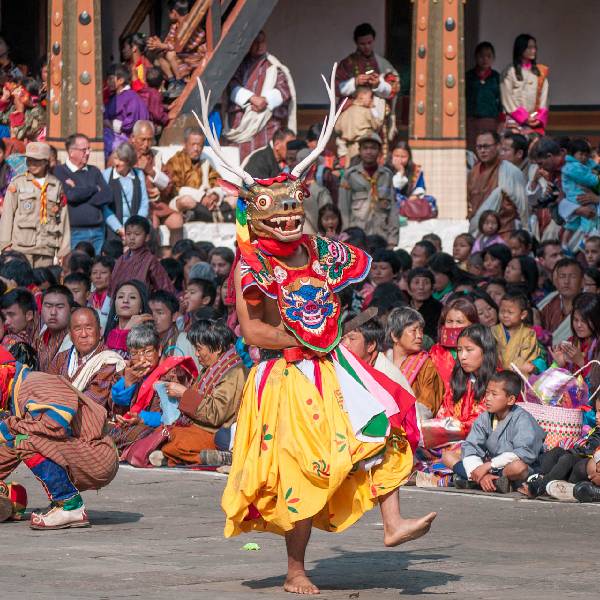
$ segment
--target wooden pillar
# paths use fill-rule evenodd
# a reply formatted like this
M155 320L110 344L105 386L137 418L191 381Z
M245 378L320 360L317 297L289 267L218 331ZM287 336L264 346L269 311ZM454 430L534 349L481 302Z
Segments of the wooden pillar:
M427 191L437 198L440 218L464 219L466 214L466 160L464 84L464 43L463 26L464 0L412 0L414 4L413 19L412 80L409 137L415 161L423 167L426 177Z
M101 15L100 0L49 0L48 6L49 16L49 99L48 103L49 117L48 141L59 149L59 152L64 151L64 139L69 135L76 132L86 134L90 139L92 151L89 163L104 166L102 131L102 64Z

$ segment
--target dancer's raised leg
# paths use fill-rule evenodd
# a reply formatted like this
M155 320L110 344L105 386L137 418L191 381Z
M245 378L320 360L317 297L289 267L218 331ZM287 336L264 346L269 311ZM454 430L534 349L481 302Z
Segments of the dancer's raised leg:
M401 516L399 498L399 491L396 489L388 494L381 496L379 500L384 528L384 545L391 547L416 539L426 534L429 530L433 521L436 517L438 513L433 512L417 519L406 519Z

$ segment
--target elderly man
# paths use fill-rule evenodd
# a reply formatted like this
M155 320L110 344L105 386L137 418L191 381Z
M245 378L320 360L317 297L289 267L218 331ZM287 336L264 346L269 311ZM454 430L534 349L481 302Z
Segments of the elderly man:
M0 405L8 407L9 415L0 422L0 480L4 480L23 462L42 484L51 502L50 509L43 513L32 512L30 524L32 529L47 530L90 526L81 493L86 490L97 490L111 483L118 470L118 460L113 443L104 433L106 422L106 410L85 397L61 378L43 373L31 372L17 361L4 349L0 347Z
M60 375L69 380L74 387L98 404L107 408L111 393L112 387L125 367L125 363L121 356L115 352L106 348L102 340L100 323L98 313L91 307L82 307L74 310L71 316L69 334L73 344L71 348L58 353L53 360L49 369L49 374Z
M375 234L383 236L387 241L389 247L394 248L399 242L399 215L392 182L393 174L387 167L378 165L382 144L381 137L374 132L359 139L359 150L360 162L346 171L340 186L338 203L342 216L344 228L356 226L362 228L368 235Z
M267 145L276 131L282 127L296 131L296 99L294 83L288 68L267 51L266 35L262 30L253 42L247 55L243 60L228 86L228 125L223 136L231 143L239 147L241 161L256 150Z
M477 234L480 215L487 210L491 210L497 213L500 221L499 234L506 239L513 230L517 228L517 222L524 228L528 229L528 208L526 192L527 181L520 169L510 162L501 158L500 153L500 139L498 134L493 131L479 133L476 139L476 150L479 161L469 173L467 181L467 217L470 221L469 231L473 235Z
M538 304L542 325L547 330L552 333L553 346L567 340L573 335L571 324L571 312L574 298L582 291L583 283L583 268L577 260L570 258L563 258L557 261L552 272L553 282L556 287L556 291L549 294Z
M348 98L346 109L349 105L359 86L368 86L373 90L374 100L374 107L378 115L384 115L384 131L386 142L394 137L396 132L395 121L395 100L400 88L400 79L398 73L387 60L374 52L374 45L376 33L373 27L368 23L362 23L354 29L353 37L356 45L356 50L340 62L336 75L336 85L339 98Z
M44 292L41 311L43 325L34 343L38 356L38 370L48 372L50 364L58 353L68 349L71 345L71 339L69 335L69 326L71 310L74 303L72 293L67 287L60 285L53 285Z
M201 156L205 139L201 130L195 126L184 129L184 148L178 152L166 163L164 170L171 181L165 190L163 196L167 198L172 198L169 204L170 209L185 214L187 219L213 222L212 213L218 210L225 193L217 185L218 174L208 160L202 160Z
M155 126L150 120L140 120L135 123L130 140L137 153L137 162L135 166L144 172L146 187L150 203L150 216L153 227L157 228L163 223L170 231L170 245L183 238L183 217L178 211L170 208L164 196L168 190L170 182L169 176L163 170L162 157L160 153L152 148L155 138Z
M56 258L62 258L70 252L70 231L69 216L62 184L59 179L49 173L50 146L42 142L30 142L25 149L27 172L14 178L9 185L5 196L0 224L0 252L9 248L23 253L34 268L51 266Z
M102 208L112 202L112 193L105 181L100 170L95 166L88 164L91 149L89 139L85 134L75 133L66 138L65 145L68 156L64 165L57 165L52 173L62 182L67 201L71 231L71 248L75 247L79 242L84 241L91 242L95 251L99 256L105 237L105 229Z

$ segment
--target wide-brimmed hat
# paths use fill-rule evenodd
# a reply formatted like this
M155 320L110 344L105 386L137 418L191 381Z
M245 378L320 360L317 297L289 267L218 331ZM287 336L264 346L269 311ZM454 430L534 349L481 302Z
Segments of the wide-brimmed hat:
M30 158L40 160L50 160L51 156L51 150L49 145L43 142L31 142L27 144L25 154L26 158Z

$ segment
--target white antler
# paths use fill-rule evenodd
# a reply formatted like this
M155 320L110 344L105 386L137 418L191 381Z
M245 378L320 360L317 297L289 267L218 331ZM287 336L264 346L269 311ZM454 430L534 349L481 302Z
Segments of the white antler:
M201 105L201 111L202 119L200 119L195 111L192 111L199 125L205 136L208 143L224 167L232 173L240 177L245 184L249 187L256 183L253 177L239 166L231 165L223 152L217 137L216 132L210 125L208 118L208 110L211 91L205 96L203 85L199 76L197 80L199 90Z
M337 68L337 63L334 63L331 75L330 83L328 83L324 75L320 75L323 79L329 97L330 107L329 114L324 118L323 127L316 146L308 156L297 165L294 168L290 174L296 177L300 177L304 172L319 156L324 151L333 131L334 126L344 106L346 99L342 101L337 111L335 109L336 102L335 99L335 76Z

